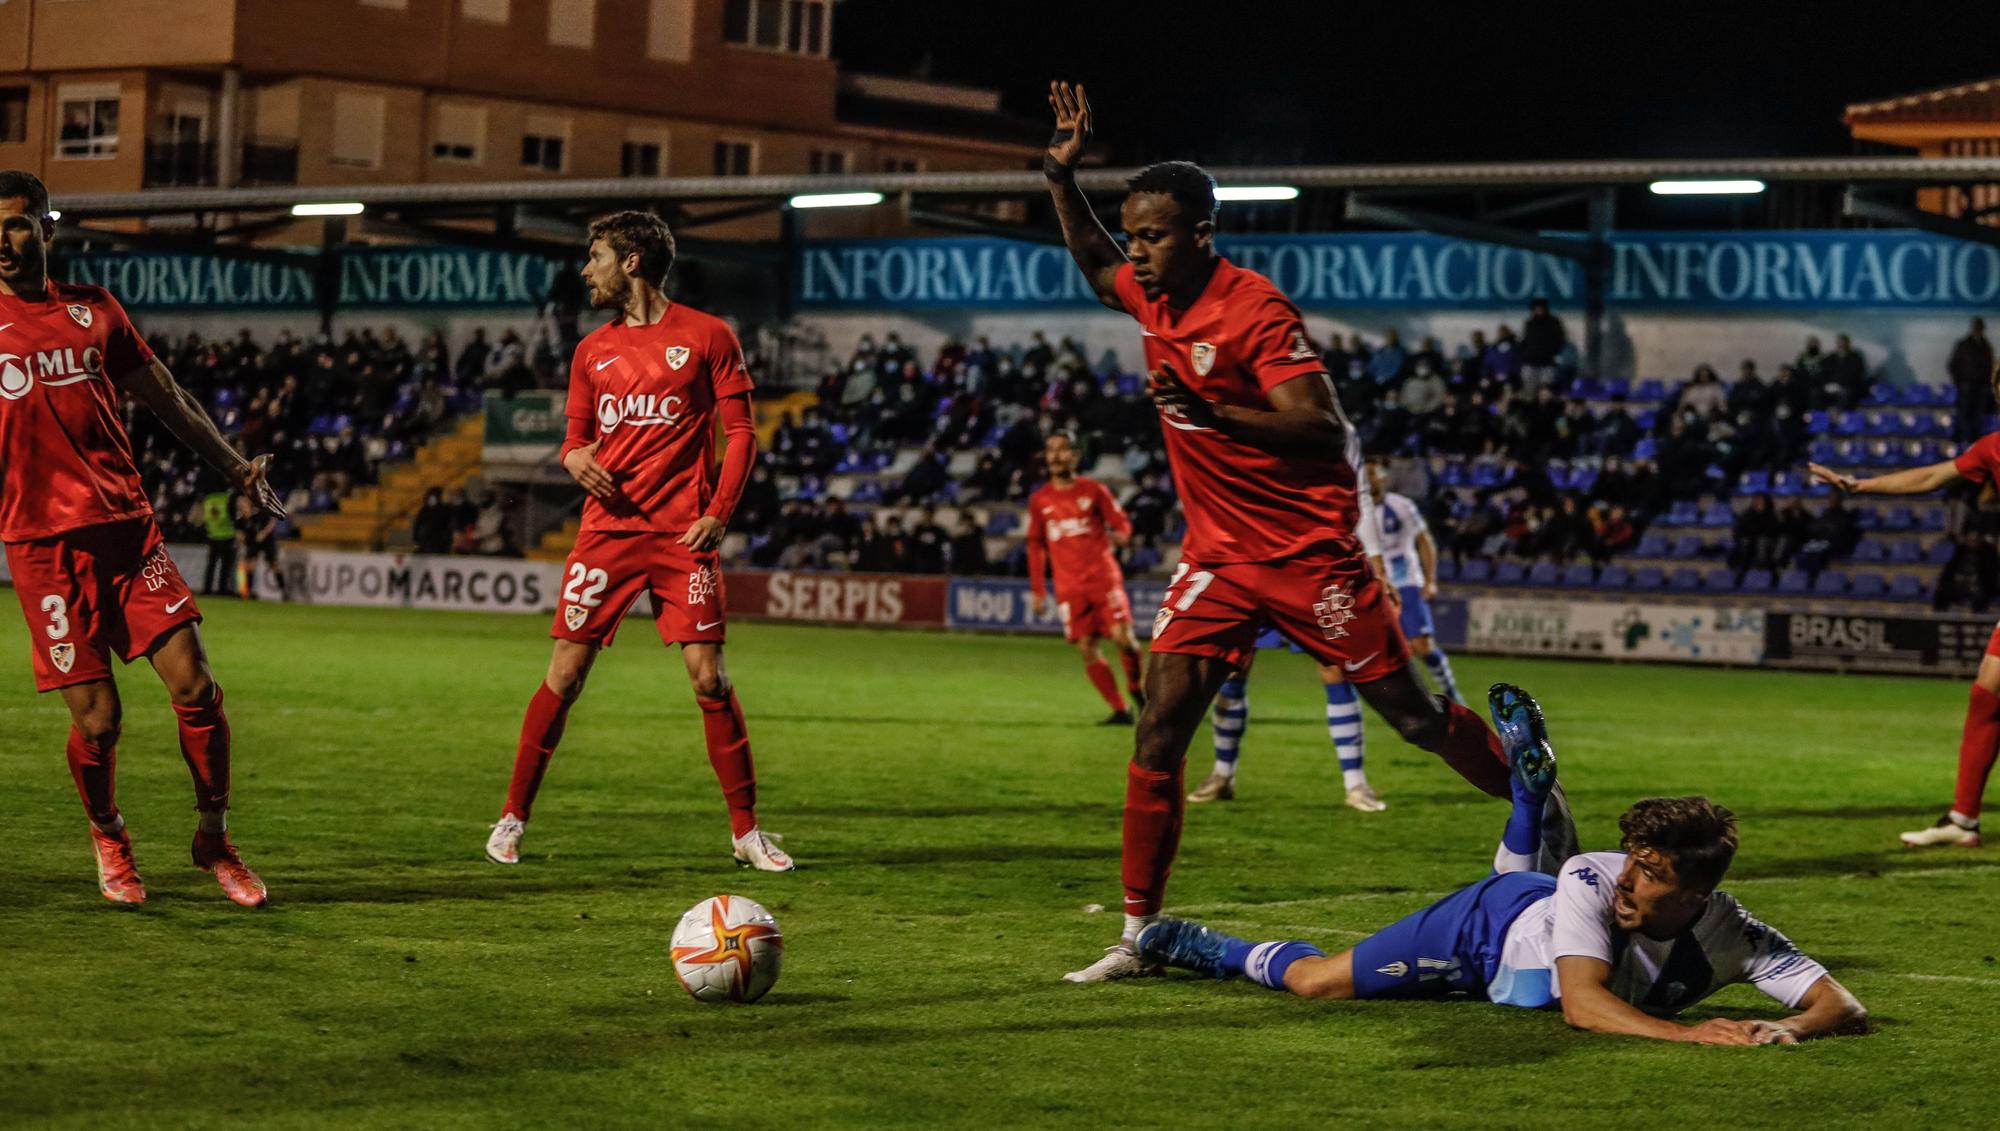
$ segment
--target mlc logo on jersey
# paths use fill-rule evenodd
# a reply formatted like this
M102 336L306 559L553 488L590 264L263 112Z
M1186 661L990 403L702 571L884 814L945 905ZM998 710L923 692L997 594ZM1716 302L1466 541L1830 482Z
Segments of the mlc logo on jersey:
M608 432L623 424L635 426L665 425L670 427L678 424L685 414L685 399L677 395L629 394L623 397L608 393L600 396L597 408L597 417L601 431Z
M669 346L665 352L665 358L671 369L677 371L684 367L690 356L690 348L683 346Z
M1206 342L1195 342L1192 346L1190 351L1192 363L1197 375L1206 376L1210 372L1214 363L1216 352L1214 344Z
M87 380L100 374L102 367L102 352L95 346L84 348L80 354L73 346L26 355L0 354L0 399L18 400L32 390L37 378L47 387L60 387Z
M80 304L69 304L66 308L67 312L80 327L87 329L91 327L93 320L93 313L87 306Z

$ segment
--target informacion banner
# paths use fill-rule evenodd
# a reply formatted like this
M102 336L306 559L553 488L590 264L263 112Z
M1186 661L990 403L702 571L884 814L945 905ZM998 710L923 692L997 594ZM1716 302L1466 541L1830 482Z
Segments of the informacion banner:
M1766 657L1783 666L1890 672L1921 672L1969 676L1976 673L1995 628L1992 619L1946 619L1868 615L1845 615L1771 612L1766 619Z
M1039 617L1032 612L1030 584L1025 579L977 578L951 578L945 623L952 628L1048 633L1061 633L1063 626L1057 604L1051 596ZM1157 582L1139 581L1126 584L1137 636L1150 639L1154 613L1164 596L1165 586Z
M1638 309L1705 309L1857 307L1920 309L1983 307L2000 298L2000 248L1901 229L1847 230L1635 231L1611 234L1607 300L1614 306ZM1480 309L1517 305L1538 294L1561 306L1583 301L1583 266L1568 257L1429 234L1348 232L1344 233L1219 236L1218 247L1236 264L1267 274L1293 301L1306 308L1401 307ZM985 310L1092 306L1097 302L1063 247L986 237L823 241L807 244L795 278L795 295L804 310L941 307Z
M1757 664L1765 658L1766 612L1732 607L1573 601L1559 598L1474 598L1467 600L1465 648L1480 652L1688 662Z
M262 258L253 260L211 255L149 252L92 252L66 256L59 266L70 281L107 287L127 308L138 310L314 310L319 308L323 283L317 253L299 253L295 262ZM568 269L562 260L534 254L453 246L396 246L346 250L338 257L338 303L341 308L480 307L533 307L547 297L557 272Z
M827 573L750 570L725 570L726 609L731 616L859 625L941 627L945 621L945 577L858 573Z

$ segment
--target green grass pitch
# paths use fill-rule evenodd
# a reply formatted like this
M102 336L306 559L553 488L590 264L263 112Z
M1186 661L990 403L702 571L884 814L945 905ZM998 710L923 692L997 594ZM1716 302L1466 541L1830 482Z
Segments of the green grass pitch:
M1744 841L1728 888L1829 966L1872 1009L1876 1034L1791 1048L1708 1049L1572 1034L1557 1015L1473 1003L1331 1004L1187 978L1080 987L1058 980L1116 938L1118 897L1119 812L1130 732L1093 726L1103 709L1060 641L742 624L729 651L757 753L764 819L804 864L793 876L738 872L681 666L637 623L600 663L553 765L518 869L486 864L480 848L502 798L521 710L547 660L538 617L213 604L206 634L235 726L235 836L273 893L267 909L239 910L186 861L192 802L161 689L146 668L129 669L119 786L152 902L120 910L95 893L84 821L62 761L66 716L57 698L32 695L23 623L0 617L0 828L0 1125L69 1127L934 1126L1639 1126L1972 1125L1989 1120L2000 988L2000 867L1979 852L1905 853L1893 834L1930 821L1946 801L1965 689L1940 681L1460 658L1467 689L1507 677L1542 696L1586 847L1612 847L1620 809L1642 794L1706 791L1739 811ZM1369 770L1391 809L1367 816L1343 808L1316 681L1299 657L1269 654L1256 674L1239 801L1191 809L1169 906L1253 937L1304 937L1332 950L1485 873L1506 812L1369 718ZM755 897L777 914L788 940L784 977L754 1007L703 1007L675 985L666 940L683 908L723 890ZM1771 1002L1738 986L1688 1015L1766 1013ZM1190 758L1191 783L1208 763L1205 732Z

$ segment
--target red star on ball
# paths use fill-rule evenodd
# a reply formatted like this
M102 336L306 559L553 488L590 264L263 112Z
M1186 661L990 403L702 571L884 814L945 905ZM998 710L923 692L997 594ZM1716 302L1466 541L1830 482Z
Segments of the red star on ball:
M772 945L782 947L782 935L775 926L752 922L730 928L726 921L729 904L729 896L717 896L711 907L713 946L707 949L685 946L671 948L675 963L712 964L734 963L736 967L731 982L731 997L739 996L748 979L752 969L751 940L768 939Z

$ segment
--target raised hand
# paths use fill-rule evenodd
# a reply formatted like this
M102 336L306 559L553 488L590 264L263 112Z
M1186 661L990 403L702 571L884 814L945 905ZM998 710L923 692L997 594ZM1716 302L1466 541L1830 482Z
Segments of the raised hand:
M280 519L286 518L288 513L280 498L268 480L268 468L272 459L268 453L251 459L242 473L241 489L259 511Z
M1058 80L1050 83L1049 101L1055 116L1055 130L1047 151L1044 170L1051 174L1072 172L1084 153L1092 131L1092 116L1084 89L1081 84L1073 85Z
M602 443L601 439L571 450L562 460L565 470L590 494L599 499L609 498L615 492L615 481L609 471L596 461L595 453Z
M1817 463L1808 463L1808 471L1814 480L1828 485L1846 494L1855 494L1859 489L1859 481L1854 477L1840 473Z

